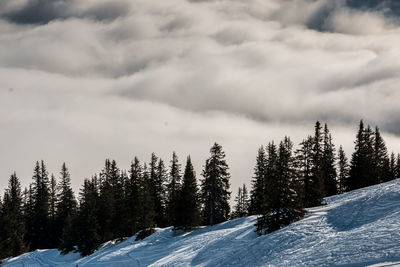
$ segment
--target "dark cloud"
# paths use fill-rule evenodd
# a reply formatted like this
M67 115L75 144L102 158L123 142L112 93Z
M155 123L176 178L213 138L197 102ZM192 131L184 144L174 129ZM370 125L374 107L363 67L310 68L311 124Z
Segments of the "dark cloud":
M75 0L30 0L23 4L2 14L2 17L12 22L22 24L45 24L55 20L64 19L72 17L81 18L88 18L96 20L112 20L125 15L129 12L130 6L125 2L117 1L112 3L101 1L98 3L91 4L86 7Z
M250 179L257 147L271 140L279 141L284 135L291 135L296 143L312 131L315 120L326 120L331 125L336 144L343 144L347 151L351 151L358 121L362 118L372 125L380 125L390 148L400 152L399 106L400 30L396 21L384 11L388 4L362 7L339 0L210 0L206 1L160 0L2 0L0 7L0 23L0 140L2 168L0 174L4 177L15 170L28 180L34 161L42 158L48 161L55 174L63 161L70 163L74 177L84 178L99 170L105 157L115 158L125 169L135 154L145 161L152 150L167 160L172 150L176 150L183 158L191 152L199 174L210 144L218 140L226 149L232 169L234 187Z

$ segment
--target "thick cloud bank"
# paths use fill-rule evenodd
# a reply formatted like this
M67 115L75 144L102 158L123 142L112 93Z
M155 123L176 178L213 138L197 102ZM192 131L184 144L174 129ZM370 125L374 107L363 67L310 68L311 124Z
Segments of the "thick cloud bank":
M0 6L0 134L3 186L8 174L15 169L28 181L35 159L45 158L56 172L63 159L71 165L73 174L82 178L100 169L105 157L117 158L124 168L136 153L145 161L153 150L167 160L174 149L183 157L190 152L195 159L199 171L213 141L218 141L226 148L232 168L233 186L250 179L257 147L271 139L279 139L288 133L298 142L310 131L315 120L325 120L331 124L336 143L343 144L350 151L357 121L362 118L373 124L378 123L385 132L391 146L400 152L397 136L400 132L400 74L400 31L396 17L396 4L389 1L383 3L321 0L123 0L2 0Z

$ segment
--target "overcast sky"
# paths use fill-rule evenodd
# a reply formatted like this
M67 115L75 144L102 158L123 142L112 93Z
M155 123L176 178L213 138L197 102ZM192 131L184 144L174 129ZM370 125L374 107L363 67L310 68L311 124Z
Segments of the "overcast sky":
M147 162L152 151L169 163L173 149L177 152L183 164L188 153L192 156L198 177L213 141L220 143L225 150L232 177L231 181L234 194L241 183L250 183L258 147L272 140L278 141L289 134L297 145L311 131L316 120L328 121L336 145L343 145L348 153L352 153L357 124L361 118L372 125L379 124L390 149L400 153L400 30L396 19L384 15L383 11L348 9L344 1L314 0L38 0L0 0L0 189L6 187L9 176L15 170L25 186L31 181L35 160L44 159L50 171L57 175L63 162L70 168L75 193L84 179L101 170L106 158L116 159L120 168L126 169L135 155Z

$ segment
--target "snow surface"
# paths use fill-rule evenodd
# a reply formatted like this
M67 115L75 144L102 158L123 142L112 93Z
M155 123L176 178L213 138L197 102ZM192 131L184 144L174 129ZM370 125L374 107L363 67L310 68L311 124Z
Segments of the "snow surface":
M326 199L327 205L310 209L306 218L274 233L260 237L254 232L255 228L256 216L245 217L209 227L205 227L186 234L176 233L170 228L159 229L156 233L141 241L134 241L135 236L115 245L109 242L92 255L82 258L78 254L72 253L62 257L56 249L40 250L7 260L3 265L8 267L23 266L129 266L400 266L400 179L394 181L332 197Z

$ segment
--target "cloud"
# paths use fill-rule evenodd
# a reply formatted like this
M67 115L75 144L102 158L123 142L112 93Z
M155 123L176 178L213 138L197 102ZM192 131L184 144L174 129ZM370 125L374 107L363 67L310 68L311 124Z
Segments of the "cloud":
M316 119L325 120L332 126L335 143L344 145L350 154L358 120L364 118L368 123L380 125L391 147L399 152L399 118L400 52L398 47L400 32L397 21L382 9L358 8L351 2L319 0L226 0L195 1L175 0L156 1L150 0L73 0L43 1L8 0L0 2L0 138L2 168L0 172L4 178L15 169L28 181L35 160L42 158L49 162L54 173L64 160L71 165L73 174L80 178L89 176L100 169L105 157L116 158L125 169L135 154L145 161L153 150L168 161L172 150L177 150L183 160L187 154L192 153L199 175L210 145L216 140L226 148L232 170L234 187L250 179L257 147L274 138L277 142L285 135L292 135L296 144L311 131ZM74 181L77 188L82 179Z

